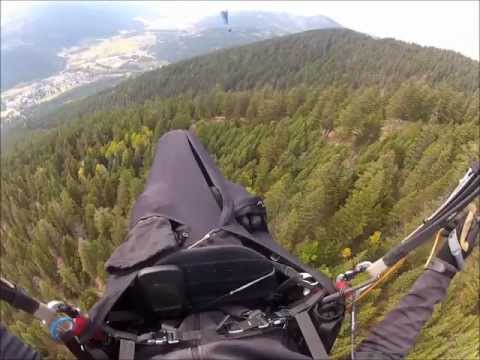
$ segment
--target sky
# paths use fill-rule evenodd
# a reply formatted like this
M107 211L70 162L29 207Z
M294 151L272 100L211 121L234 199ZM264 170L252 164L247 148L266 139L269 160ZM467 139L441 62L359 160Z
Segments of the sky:
M144 6L150 10L149 20L159 22L168 27L184 28L205 16L217 14L222 10L227 9L231 12L242 10L258 10L277 11L306 16L325 15L348 28L379 37L389 37L422 45L454 50L474 59L479 59L479 24L480 12L478 0L468 0L464 1L164 1L158 2L154 1L114 2L120 6ZM13 23L20 18L29 15L36 8L43 5L41 1L1 1L1 17L2 25ZM101 0L95 4L102 5Z

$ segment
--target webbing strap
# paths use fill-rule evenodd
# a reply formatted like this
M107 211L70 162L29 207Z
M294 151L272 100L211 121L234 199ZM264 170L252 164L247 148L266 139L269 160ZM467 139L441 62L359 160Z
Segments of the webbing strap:
M69 331L64 333L60 335L60 339L73 355L79 360L93 360L98 358L94 356L94 355L84 349L78 342L75 337L73 333Z
M88 348L88 352L92 357L93 359L98 360L111 360L111 358L102 350L98 348Z
M468 251L470 246L467 240L467 237L474 222L476 210L473 205L472 205L464 222L461 233L460 238L460 247L461 245L463 251L466 252Z
M251 328L237 332L220 333L214 329L183 331L174 330L172 331L160 331L156 333L152 332L139 335L130 334L123 332L109 329L109 335L119 340L121 348L130 349L131 344L156 345L163 345L189 342L201 340L207 342L220 340L235 339L254 336L280 329L279 327L274 326L270 326L266 328ZM120 359L124 360L123 355ZM134 352L134 345L133 350L129 350Z
M277 327L268 327L270 328L258 329L253 328L243 332L231 334L218 334L215 330L209 331L201 331L201 330L185 332L181 334L182 341L203 340L201 341L209 342L221 340L238 339L260 335L273 331L281 329Z
M456 262L457 266L458 269L462 270L464 266L464 259L462 253L462 249L458 240L456 229L453 229L450 233L448 237L448 244L450 251Z
M137 341L138 336L136 334L119 330L114 329L107 325L106 324L103 328L104 331L111 336L117 339L124 339L133 341Z
M254 336L281 329L282 328L270 326L265 328L251 328L237 332L225 333L220 333L213 329L182 331L175 331L164 333L160 332L157 334L150 334L150 338L143 337L139 336L137 343L148 345L161 345L191 342L201 340L205 342L209 342L222 340L237 339Z
M313 359L318 360L328 360L328 355L326 351L315 327L307 310L299 313L295 317L299 328L304 338L311 355Z
M135 352L135 344L150 345L156 345L171 344L189 342L200 340L207 342L219 340L236 339L258 335L271 331L278 330L284 328L288 319L295 319L311 354L314 359L328 359L328 355L324 347L321 339L309 315L309 310L325 296L325 291L322 289L313 293L304 300L299 302L290 308L282 310L274 314L275 318L267 317L262 311L258 310L250 311L250 313L245 321L235 322L236 326L228 328L225 334L218 331L222 329L211 329L187 331L168 330L164 330L137 335L131 333L115 330L107 326L103 327L111 336L120 340L119 358L122 360L133 360Z
M425 268L436 272L444 274L451 278L458 272L458 269L454 266L450 264L447 262L435 257L432 257L432 258L428 263Z
M287 312L289 316L294 317L299 313L306 311L310 309L322 299L325 295L325 290L321 289L316 291L316 292L312 294L305 300L288 309Z
M135 342L131 340L124 339L120 339L119 354L119 360L134 360L135 354Z

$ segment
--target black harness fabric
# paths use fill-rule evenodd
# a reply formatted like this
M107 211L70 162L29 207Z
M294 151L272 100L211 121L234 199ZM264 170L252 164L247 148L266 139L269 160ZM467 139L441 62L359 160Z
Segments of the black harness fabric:
M137 200L132 211L127 240L112 255L106 265L109 275L105 294L90 311L91 326L81 340L85 342L93 336L95 328L100 327L108 313L125 290L136 277L137 273L141 268L151 265L179 249L188 247L215 229L220 229L233 236L224 236L224 244L238 245L240 238L245 245L269 257L273 254L282 262L293 267L300 272L309 272L329 294L335 291L332 282L325 276L303 265L272 239L268 231L251 233L235 220L235 204L241 204L253 197L244 188L225 179L201 143L192 133L182 130L174 130L162 136L157 145L155 156L144 191ZM171 223L182 225L182 233L187 231L188 235L181 244L172 229ZM219 202L212 191L213 186L221 198Z
M218 227L221 211L212 194L208 183L192 149L191 143L195 141L191 135L184 131L172 131L163 136L158 143L154 160L144 191L137 200L134 206L131 218L130 228L134 227L139 220L154 216L162 216L188 226L191 231L190 237L191 241L198 240L213 228ZM215 183L221 192L223 186L216 171L212 171L213 162L208 155L201 157L204 168L210 177L215 178Z

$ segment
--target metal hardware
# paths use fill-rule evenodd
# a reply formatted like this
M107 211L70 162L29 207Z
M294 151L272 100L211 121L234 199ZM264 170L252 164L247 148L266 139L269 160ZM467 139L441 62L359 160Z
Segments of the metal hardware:
M268 327L270 324L268 320L266 318L265 314L259 310L254 310L249 316L247 320L247 323L252 327L258 328L260 329Z
M464 261L465 261L462 255L462 249L459 242L456 229L453 229L448 236L448 244L450 251L456 262L458 269L462 270L464 266Z
M284 327L287 322L287 318L278 314L273 314L272 316L268 316L263 312L259 310L255 310L245 314L247 315L247 319L241 322L233 323L224 325L227 329L227 334L238 334L253 329L262 329L267 328L272 326L279 327Z
M164 331L160 333L161 335L162 336L146 340L146 343L150 345L158 345L171 344L175 344L180 342L180 340L178 337L176 332L170 331Z
M180 341L175 332L167 332L167 343L170 344L175 344L180 342L178 341Z
M270 259L275 262L278 262L280 259L280 255L272 253L270 256Z
M199 240L187 247L188 250L196 247L205 241L209 239L216 233L220 231L219 229L212 229Z
M230 334L234 334L243 333L244 331L245 330L241 328L238 328L234 329L230 329L227 331L229 335Z
M61 301L55 300L51 300L47 305L48 308L56 313L63 313L73 318L79 316L80 314L80 310L79 308L75 308Z
M301 278L302 282L306 283L309 286L313 287L318 286L319 283L318 282L311 274L303 272L299 274Z
M368 261L363 261L355 266L355 270L361 272L363 272L367 270L372 264L372 262Z
M349 281L353 279L359 274L364 272L370 269L372 265L372 263L368 261L365 261L360 263L355 266L354 270L349 270L337 276L336 281L345 280L345 281Z
M60 312L63 307L65 306L64 302L56 300L51 300L53 301L48 302L47 307L52 310L56 312Z
M355 342L356 322L356 292L353 292L352 295L351 319L351 360L355 360Z
M311 293L311 289L315 288L319 284L318 282L311 274L304 272L305 273L300 273L298 274L300 278L301 284L302 282L304 286L302 294L305 296L309 295Z

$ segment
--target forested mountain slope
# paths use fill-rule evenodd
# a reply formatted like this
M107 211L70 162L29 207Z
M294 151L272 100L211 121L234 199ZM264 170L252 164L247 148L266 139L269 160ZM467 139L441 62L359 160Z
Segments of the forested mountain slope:
M98 110L121 107L159 97L171 97L182 93L203 94L217 86L226 91L239 91L270 86L274 88L285 89L302 84L321 86L328 86L335 83L341 83L354 88L365 86L380 86L384 91L391 92L404 82L410 80L421 80L431 85L447 84L454 90L470 93L477 89L479 79L478 62L454 52L432 48L428 48L391 39L375 39L369 36L346 29L325 29L305 32L273 39L231 49L221 50L214 53L167 66L161 69L149 72L102 93L66 107L55 115L43 119L43 123L61 122L66 117L88 114Z
M78 113L58 115L71 120L2 161L1 239L2 275L20 284L40 299L62 298L87 309L101 295L105 280L104 263L114 248L124 240L129 212L145 181L158 138L171 128L189 128L198 134L229 179L239 182L266 199L270 228L278 241L305 261L333 277L359 261L375 259L413 229L444 199L479 151L478 116L478 64L451 52L422 48L389 40L375 40L356 33L327 31L283 38L287 43L303 37L304 50L287 52L287 47L279 40L219 53L180 64L143 78L146 92L139 94L142 82L130 82L119 87L116 94L88 100L95 111L75 120ZM479 359L479 259L477 250L464 271L455 279L447 300L435 314L410 357L414 359ZM407 260L391 280L373 292L360 305L358 341L366 335L369 328L400 299L420 273L429 249L423 249ZM59 347L53 345L40 325L2 305L2 320L15 332L53 359L67 356ZM343 38L353 49L345 59L306 62L318 42L307 39L314 35L330 39L330 50ZM338 358L349 352L348 320L334 350ZM243 84L227 86L226 80L237 68L242 74ZM342 69L343 78L327 71L334 68ZM412 50L403 54L391 52L398 47ZM368 56L365 42L378 52ZM285 51L268 55L268 48ZM288 56L299 58L299 68ZM365 63L352 59L356 53ZM236 67L226 65L232 57ZM194 72L183 72L190 67L196 68Z

